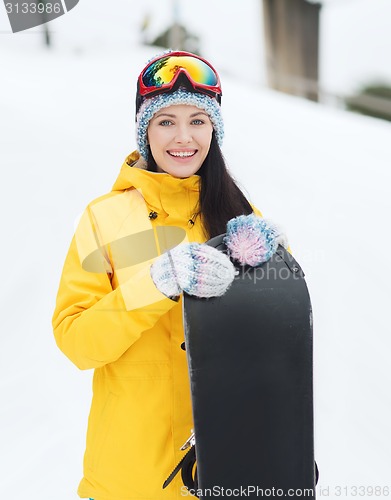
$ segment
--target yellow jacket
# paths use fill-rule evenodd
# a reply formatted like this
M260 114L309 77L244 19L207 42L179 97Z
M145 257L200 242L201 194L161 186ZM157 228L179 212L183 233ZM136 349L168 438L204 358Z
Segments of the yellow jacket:
M86 452L84 458L84 476L78 488L78 496L102 500L180 499L182 483L179 476L163 491L162 484L184 453L179 449L189 436L192 425L192 415L186 354L181 345L184 340L181 300L176 302L167 298L156 289L150 276L149 268L155 257L181 242L204 242L205 238L199 219L194 220L199 196L199 175L180 180L164 173L159 174L128 166L138 160L138 153L132 153L126 160L111 192L91 202L83 214L70 246L61 278L53 320L54 333L57 345L80 370L94 368L93 397L88 425Z

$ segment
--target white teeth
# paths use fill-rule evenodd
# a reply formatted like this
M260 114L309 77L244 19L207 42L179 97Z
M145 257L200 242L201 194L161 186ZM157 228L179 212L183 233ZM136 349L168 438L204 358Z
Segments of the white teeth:
M175 157L190 157L194 155L195 153L195 151L191 152L187 152L183 151L184 152L169 152L169 154Z

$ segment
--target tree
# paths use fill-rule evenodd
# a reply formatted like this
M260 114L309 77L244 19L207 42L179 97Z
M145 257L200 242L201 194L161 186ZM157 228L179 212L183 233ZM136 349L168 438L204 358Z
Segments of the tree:
M263 10L266 56L266 62L268 83L270 87L283 92L307 98L311 100L317 101L319 97L318 86L319 20L319 16L321 5L303 0L263 0Z
M41 12L42 22L42 28L44 35L45 45L49 48L51 44L51 40L48 25L47 23L49 19L46 12L46 8L47 0L36 0L39 13L40 12Z

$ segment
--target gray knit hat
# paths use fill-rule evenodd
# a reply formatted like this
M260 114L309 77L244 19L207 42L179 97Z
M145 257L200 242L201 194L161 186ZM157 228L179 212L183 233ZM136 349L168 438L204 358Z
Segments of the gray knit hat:
M215 132L217 141L221 147L224 135L224 128L220 105L218 103L216 99L205 94L192 92L181 88L171 93L163 93L150 98L146 98L142 104L136 116L136 137L139 154L146 160L148 160L147 133L148 126L150 121L155 114L162 109L174 105L182 104L195 106L205 111L209 116Z

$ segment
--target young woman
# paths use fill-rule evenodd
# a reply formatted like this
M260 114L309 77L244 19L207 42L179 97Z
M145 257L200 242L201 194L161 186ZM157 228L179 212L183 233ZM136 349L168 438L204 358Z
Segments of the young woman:
M111 192L93 201L85 210L70 246L61 278L53 320L54 334L59 347L79 369L95 369L93 383L93 399L89 418L83 477L78 490L79 497L106 500L172 499L181 497L181 482L179 476L163 491L162 483L185 453L179 449L189 436L192 425L192 416L186 355L181 346L184 341L181 299L181 291L203 297L221 296L233 281L235 270L228 257L203 243L212 237L226 232L227 221L237 216L252 214L253 208L228 173L220 148L223 136L223 122L221 114L221 88L218 74L208 62L191 53L171 52L152 60L142 71L137 82L136 125L138 150L127 157Z

